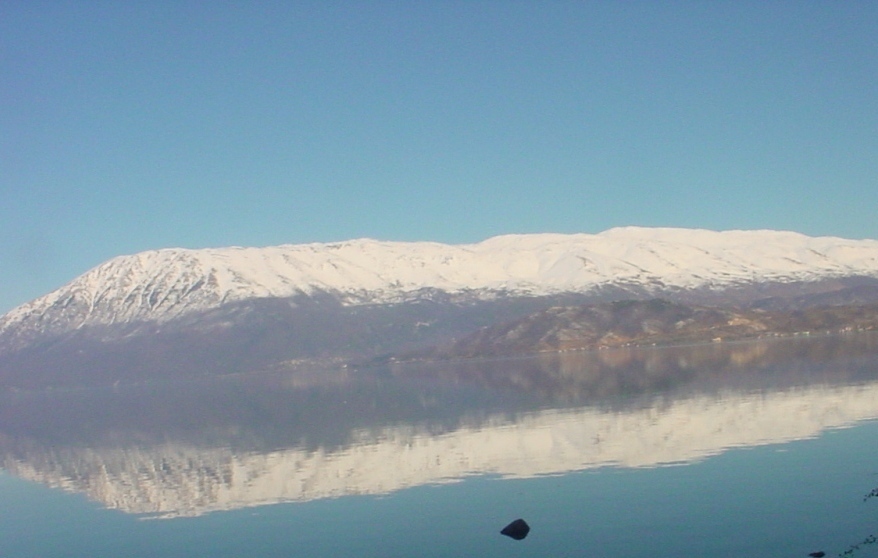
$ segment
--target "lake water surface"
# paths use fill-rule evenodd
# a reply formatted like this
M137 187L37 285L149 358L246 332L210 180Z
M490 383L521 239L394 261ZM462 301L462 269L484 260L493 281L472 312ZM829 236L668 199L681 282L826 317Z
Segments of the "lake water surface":
M306 556L349 557L798 556L821 550L834 557L878 532L878 498L864 498L878 483L878 334L854 334L845 336L558 354L510 360L401 364L382 368L264 373L194 381L56 393L8 393L0 397L0 557L255 557ZM498 530L520 516L533 528L523 542L502 537ZM878 544L863 544L851 556L878 556Z

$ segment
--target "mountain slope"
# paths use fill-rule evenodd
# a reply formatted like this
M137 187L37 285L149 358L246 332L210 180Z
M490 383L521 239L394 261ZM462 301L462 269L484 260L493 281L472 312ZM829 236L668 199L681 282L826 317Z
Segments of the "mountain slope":
M716 340L735 340L769 336L782 336L817 333L838 333L878 330L878 305L813 307L790 312L709 307L685 305L659 299L641 301L629 300L593 305L552 307L514 320L485 327L476 332L439 347L397 356L393 360L424 359L451 359L513 356L549 352L657 344L701 343Z

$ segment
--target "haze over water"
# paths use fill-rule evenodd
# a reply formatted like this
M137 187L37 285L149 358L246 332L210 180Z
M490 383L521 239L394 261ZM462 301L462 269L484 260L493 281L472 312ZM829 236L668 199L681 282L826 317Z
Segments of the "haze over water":
M4 394L0 405L0 556L627 556L806 556L811 551L841 552L875 532L876 502L862 497L878 484L878 461L874 451L878 422L878 336L871 333L845 336L561 354L509 360L405 364L382 368L263 373L209 380L63 392ZM497 532L515 517L525 517L533 529L527 539L515 543ZM863 556L875 555L875 545L860 549Z

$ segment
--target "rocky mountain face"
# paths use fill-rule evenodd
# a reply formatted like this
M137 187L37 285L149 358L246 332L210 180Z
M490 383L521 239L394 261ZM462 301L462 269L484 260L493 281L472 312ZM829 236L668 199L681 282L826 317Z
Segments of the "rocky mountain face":
M485 327L474 333L438 347L397 356L395 360L418 359L450 359L496 357L562 351L596 349L632 346L698 343L785 336L831 334L878 330L878 303L853 306L810 306L800 310L768 311L760 308L760 300L754 309L692 306L659 299L642 301L629 300L593 305L554 307L511 321ZM878 301L878 287L872 287L870 301ZM794 297L804 303L810 297ZM818 301L825 299L824 294L814 296Z
M760 300L766 309L805 307L818 295L830 303L838 297L867 301L878 282L878 241L809 237L791 232L654 229L628 227L593 235L508 235L469 245L358 240L339 243L197 250L167 249L116 258L91 270L63 287L0 316L0 386L25 388L138 381L149 378L238 372L297 362L345 362L445 345L481 329L552 308L630 299L663 298L685 304L750 306Z

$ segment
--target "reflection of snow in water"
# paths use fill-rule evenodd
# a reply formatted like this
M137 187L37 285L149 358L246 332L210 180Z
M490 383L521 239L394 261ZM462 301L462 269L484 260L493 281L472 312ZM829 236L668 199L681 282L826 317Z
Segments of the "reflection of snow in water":
M397 426L355 433L356 444L334 451L295 449L235 454L227 448L204 449L173 443L144 448L62 450L31 447L23 459L5 459L4 467L16 475L72 491L83 492L107 506L132 513L147 513L170 517L290 501L301 501L355 494L380 494L423 484L450 482L472 475L493 474L505 477L529 477L606 466L643 467L692 462L734 447L761 445L814 437L826 429L848 426L855 422L878 417L878 383L842 387L809 387L771 393L743 394L731 393L660 402L652 407L612 412L593 408L526 413L514 419L498 415L476 426L460 428L437 436L415 427Z

